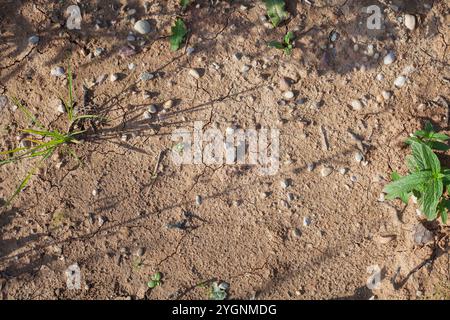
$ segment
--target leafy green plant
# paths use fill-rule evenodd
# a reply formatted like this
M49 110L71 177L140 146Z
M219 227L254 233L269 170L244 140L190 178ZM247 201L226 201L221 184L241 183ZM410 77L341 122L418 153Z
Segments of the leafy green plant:
M269 47L278 49L283 50L286 55L290 55L291 54L293 49L292 40L294 39L294 35L293 32L289 32L291 31L287 32L283 39L283 42L275 41L270 41L268 44Z
M177 18L174 25L171 28L171 35L169 39L170 43L170 47L172 51L177 51L180 47L182 43L183 43L188 32L186 26L184 22L181 18Z
M287 19L289 15L287 11L285 9L285 1L283 0L264 0L265 6L266 6L267 14L271 22L274 27L277 27L282 21Z
M161 285L161 280L162 276L160 272L156 272L156 273L152 275L150 280L147 284L147 286L151 289L155 288L156 287Z
M396 171L391 174L392 182L385 186L383 190L387 195L386 199L391 200L399 197L406 204L410 197L414 196L419 204L421 212L430 220L436 219L440 216L443 223L446 224L450 207L450 201L448 197L450 181L450 169L443 168L437 156L432 150L447 151L449 148L444 142L450 138L449 136L435 132L431 124L427 123L424 130L417 131L406 141L410 146L412 150L412 154L406 158L406 163L410 173L402 178Z
M31 122L32 127L20 130L28 136L22 140L27 144L7 151L0 152L0 157L4 157L0 161L0 166L29 159L38 159L37 163L27 174L15 191L11 197L7 200L6 205L9 205L12 201L28 184L30 179L43 164L48 159L56 152L64 151L72 156L79 161L79 159L70 145L80 144L78 137L86 130L78 131L73 130L81 120L91 118L99 118L94 115L77 115L74 108L75 104L73 94L73 78L69 65L68 70L68 97L66 101L63 100L67 117L67 132L48 129L15 97L11 98L14 103Z
M184 10L189 6L190 2L190 0L179 0L179 3L182 9L183 10Z

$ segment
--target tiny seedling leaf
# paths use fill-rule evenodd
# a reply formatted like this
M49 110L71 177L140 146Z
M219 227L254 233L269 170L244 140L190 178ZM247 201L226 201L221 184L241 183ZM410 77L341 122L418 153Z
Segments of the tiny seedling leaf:
M268 44L269 47L279 49L283 49L285 48L283 43L276 41L270 41Z
M265 6L266 6L267 14L269 17L271 21L273 26L276 27L284 20L288 18L288 14L286 10L285 9L285 1L283 0L264 0Z
M171 35L169 40L170 42L170 47L172 51L175 51L179 49L185 38L187 34L187 30L186 26L184 22L181 18L177 18L177 19L171 29L172 34Z
M188 6L190 2L190 0L180 0L179 3L183 10L185 10Z

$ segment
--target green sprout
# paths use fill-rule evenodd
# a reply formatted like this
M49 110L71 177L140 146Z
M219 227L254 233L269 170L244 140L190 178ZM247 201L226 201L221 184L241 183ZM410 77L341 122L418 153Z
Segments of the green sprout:
M162 276L160 272L157 272L151 276L150 281L148 281L147 286L151 289L155 288L156 287L161 285L161 280Z
M177 51L180 47L182 43L183 43L188 32L186 26L184 22L181 18L177 18L174 25L171 28L171 35L169 39L170 43L170 47L172 51Z
M289 15L287 11L285 9L285 1L283 0L264 0L265 6L266 6L267 14L270 19L273 26L276 27L283 21L287 19Z
M289 32L291 31L287 32L283 39L283 42L275 41L271 41L268 43L268 47L283 50L286 55L290 55L291 54L293 49L292 40L294 39L294 35L293 32Z

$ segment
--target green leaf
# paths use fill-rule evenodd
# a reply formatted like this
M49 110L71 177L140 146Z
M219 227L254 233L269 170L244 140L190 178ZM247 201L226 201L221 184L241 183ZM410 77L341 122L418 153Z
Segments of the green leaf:
M415 159L412 155L408 155L406 158L406 164L408 168L411 173L419 171L420 169Z
M425 124L425 131L429 132L433 132L434 130L433 126L430 121L427 121Z
M404 192L400 194L398 196L402 201L403 203L408 204L409 199L412 193L410 192ZM391 175L391 179L394 181L400 180L401 178L401 177L398 173L394 171Z
M175 51L179 49L184 40L186 35L187 35L187 30L186 26L184 22L181 18L177 18L177 19L171 29L172 34L171 35L169 39L170 43L170 47L172 51Z
M158 282L153 280L150 280L147 284L148 287L152 289L156 287L158 284Z
M431 170L435 174L440 172L440 164L439 160L430 147L426 145L421 143L417 143L413 142L411 146L413 155L415 160L417 164L421 170Z
M411 192L421 184L428 182L433 178L431 171L420 171L422 172L417 172L401 178L397 180L390 183L384 187L383 192L387 194L387 199L392 199L400 197L402 194Z
M284 0L264 0L265 6L266 6L267 14L269 17L271 21L273 26L276 27L284 20L288 18L288 14L285 10L285 4Z
M432 139L443 141L447 141L446 140L450 139L450 137L447 135L440 133L435 133L433 132L430 137Z
M280 49L284 49L285 47L281 42L275 41L271 41L268 43L268 47L273 48Z
M432 149L442 151L446 151L450 149L450 146L442 142L438 141L430 141L426 144Z
M294 35L293 32L289 31L289 33L288 31L284 37L284 41L286 45L290 45L291 41L294 39Z
M179 3L183 10L185 10L189 4L190 2L190 0L180 0Z
M428 220L432 220L436 219L437 215L437 207L440 198L443 192L443 184L442 179L432 179L425 189L423 194L423 198L421 200L421 209L423 213L424 213Z
M151 276L152 281L153 280L156 281L160 281L161 279L161 273L159 272L156 273Z

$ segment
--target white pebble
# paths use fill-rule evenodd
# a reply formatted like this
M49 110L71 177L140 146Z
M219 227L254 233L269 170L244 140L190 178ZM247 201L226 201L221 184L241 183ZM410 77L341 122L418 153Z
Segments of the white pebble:
M60 67L56 67L51 70L51 75L57 77L63 77L65 74L64 68Z
M383 61L385 65L388 65L393 63L396 59L395 53L393 51L389 52L384 58Z
M397 77L394 81L394 85L398 88L399 88L403 87L406 83L407 79L405 76L401 76Z
M357 162L360 163L363 159L364 158L361 152L359 152L359 151L355 153L354 157Z
M357 111L361 110L363 106L362 105L361 101L357 99L351 101L351 106L353 110Z
M119 79L119 75L118 73L114 73L110 75L110 81L113 82L117 81Z
M163 104L163 108L166 109L170 109L173 105L173 100L169 100L167 101Z
M293 99L295 95L294 94L292 91L287 91L283 93L283 97L285 100L289 100Z
M151 31L151 27L149 22L146 20L138 20L134 25L134 30L141 34L146 34L150 32Z
M196 79L199 79L200 77L200 76L199 72L195 69L190 69L189 71L189 75Z
M323 168L322 166L321 172L321 176L324 177L329 176L332 172L333 171L332 168L324 166Z
M392 93L389 91L387 91L383 90L382 93L382 95L385 100L389 100L392 96Z
M414 30L416 27L416 18L415 16L410 14L406 14L404 18L404 23L406 27L410 30Z
M248 72L250 70L250 66L249 65L245 65L241 68L241 72L244 73Z

